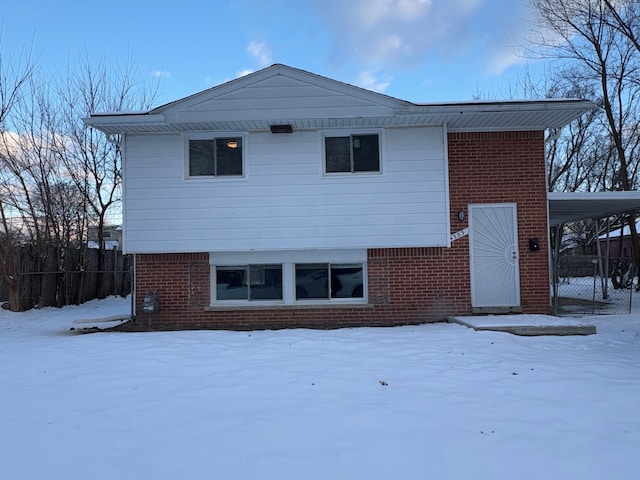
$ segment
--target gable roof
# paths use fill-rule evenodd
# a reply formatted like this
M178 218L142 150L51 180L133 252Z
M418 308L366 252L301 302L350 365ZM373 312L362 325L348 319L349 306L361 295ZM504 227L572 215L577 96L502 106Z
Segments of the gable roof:
M274 65L205 90L155 108L149 111L150 114L165 114L178 109L189 108L202 103L216 99L224 99L244 89L270 88L277 90L305 89L305 93L319 96L324 92L327 96L331 94L349 96L373 104L385 105L391 108L414 105L408 102L383 94L352 85L299 69L281 64Z
M395 98L284 65L276 64L256 72L145 112L125 112L95 113L82 121L108 134L176 132L205 130L226 131L268 131L271 125L287 124L298 130L349 127L432 126L447 125L448 131L541 130L561 127L595 107L594 103L578 99L442 103L418 104Z

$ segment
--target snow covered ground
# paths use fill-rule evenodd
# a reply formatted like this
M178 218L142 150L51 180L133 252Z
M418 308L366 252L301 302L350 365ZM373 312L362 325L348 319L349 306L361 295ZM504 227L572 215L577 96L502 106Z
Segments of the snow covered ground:
M568 337L519 337L505 333L479 332L454 323L392 328L367 328L324 331L294 330L248 332L209 331L75 334L68 331L75 319L108 316L129 311L127 300L111 299L63 309L46 309L17 314L0 311L0 479L323 479L640 479L640 314L586 318L597 326L597 335Z

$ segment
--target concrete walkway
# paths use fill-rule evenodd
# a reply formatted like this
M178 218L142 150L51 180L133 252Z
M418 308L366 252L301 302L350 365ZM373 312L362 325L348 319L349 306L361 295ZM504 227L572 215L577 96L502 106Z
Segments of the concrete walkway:
M500 331L525 336L548 335L588 335L596 333L596 326L578 320L539 314L522 314L518 315L497 315L475 316L460 316L448 318L448 322L457 323L478 330Z

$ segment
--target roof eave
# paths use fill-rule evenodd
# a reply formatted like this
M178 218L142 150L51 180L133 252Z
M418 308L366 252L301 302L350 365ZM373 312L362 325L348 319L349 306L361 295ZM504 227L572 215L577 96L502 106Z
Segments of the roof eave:
M541 130L562 127L596 106L591 102L580 100L549 101L462 103L423 105L396 109L394 114L372 117L342 118L299 118L247 119L242 120L181 123L168 122L165 114L146 112L148 113L94 114L82 121L108 134L129 133L146 133L181 132L203 130L231 130L254 131L268 130L270 124L292 124L296 130L347 127L446 126L450 132L475 132Z
M427 113L432 116L439 116L445 119L450 131L466 132L471 131L537 130L544 130L548 128L559 128L564 126L589 111L593 110L597 105L592 102L580 99L554 99L550 100L508 101L500 102L461 102L419 105L398 111L398 116L415 116ZM528 116L528 120L520 123L509 122L507 125L496 121L492 126L482 125L470 119L475 116L487 118L491 116L505 118L510 115Z
M123 133L128 127L145 126L157 126L166 125L166 120L164 115L160 114L136 113L97 113L81 119L85 124L103 131L106 129L113 130L114 128L120 130L118 133Z

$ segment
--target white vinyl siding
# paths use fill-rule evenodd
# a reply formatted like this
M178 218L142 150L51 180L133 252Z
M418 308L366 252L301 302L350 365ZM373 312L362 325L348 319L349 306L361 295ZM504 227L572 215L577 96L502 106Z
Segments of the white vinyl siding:
M223 87L217 89L218 95L214 97L196 96L184 100L167 109L164 113L168 121L195 123L202 122L260 120L279 118L336 118L369 117L373 118L383 115L392 115L396 101L389 99L389 106L373 103L370 98L370 92L362 91L362 95L357 95L358 90L345 85L341 88L335 88L338 84L333 84L331 89L302 80L281 76L274 76L246 86L238 90L229 84L229 92Z
M245 164L244 177L184 179L184 141L182 135L127 135L126 140L125 184L126 208L125 213L126 251L132 253L221 251L424 246L445 246L448 240L448 225L444 135L442 128L399 128L380 131L384 172L376 175L323 175L322 138L317 131L295 131L291 134L249 133L244 136Z

